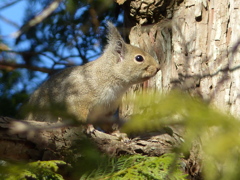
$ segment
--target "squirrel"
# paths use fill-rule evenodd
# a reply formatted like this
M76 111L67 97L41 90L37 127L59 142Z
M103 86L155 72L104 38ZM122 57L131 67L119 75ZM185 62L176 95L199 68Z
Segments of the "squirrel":
M89 62L81 66L76 66L67 68L53 75L44 83L31 95L27 107L31 108L24 119L30 120L45 121L51 122L61 120L64 122L68 121L72 118L82 123L91 124L99 127L104 130L104 123L109 124L107 123L113 124L115 119L114 115L120 104L122 97L129 87L135 84L143 82L154 76L161 67L151 55L139 48L126 43L124 41L115 26L110 22L107 23L108 31L108 43L105 48L104 53L97 60Z

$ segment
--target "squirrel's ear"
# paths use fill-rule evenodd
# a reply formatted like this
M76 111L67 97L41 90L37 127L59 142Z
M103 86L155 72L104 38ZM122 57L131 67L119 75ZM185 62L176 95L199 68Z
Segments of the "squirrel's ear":
M112 23L108 21L107 24L109 33L108 34L108 42L109 46L111 46L115 52L117 52L122 57L123 57L125 49L125 43L120 34L116 28Z
M107 24L108 30L108 39L109 43L112 42L114 42L119 41L119 40L124 42L124 41L121 36L119 32L115 26L110 22L108 20Z

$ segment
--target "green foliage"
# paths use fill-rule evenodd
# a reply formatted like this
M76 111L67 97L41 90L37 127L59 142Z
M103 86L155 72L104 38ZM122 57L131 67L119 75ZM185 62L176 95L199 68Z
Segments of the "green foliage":
M0 179L11 180L25 180L29 179L36 180L50 180L48 179L55 180L63 180L63 176L57 173L60 165L65 165L67 164L63 161L53 160L51 161L40 161L29 163L25 165L19 165L5 164L4 166L0 167L1 171L0 175Z
M32 89L34 89L45 79L47 75L33 70L33 67L37 67L39 71L41 71L38 67L48 68L50 71L55 72L55 70L62 69L70 66L83 64L97 58L101 53L102 49L104 42L106 42L104 25L106 20L114 21L115 23L119 23L118 18L120 11L114 2L110 0L97 0L93 1L87 0L80 1L72 0L67 0L61 2L58 8L49 16L36 25L23 32L23 34L15 40L15 47L0 48L0 61L7 62L13 62L17 64L25 64L29 71L20 71L10 67L0 66L0 115L15 117L17 110L21 103L25 102L27 98L27 93L31 93ZM17 22L16 23L23 27L26 24L34 17L39 15L52 1L46 0L34 0L30 1L26 1L27 5L23 12L25 12L23 23ZM0 2L1 9L7 8L19 2L19 1L6 2ZM10 34L6 36L1 36L1 26L0 29L0 43L9 41ZM15 22L9 21L9 25L14 25ZM4 16L3 19L9 19L9 17ZM7 76L8 79L2 79ZM101 40L103 43L99 43Z
M93 173L100 167L104 168L105 167L106 167L108 163L109 157L101 153L97 148L95 144L88 139L84 139L84 137L82 140L78 140L74 142L74 144L72 148L72 152L68 154L71 154L67 157L67 161L70 162L73 167L72 174L77 177L79 177L86 173Z
M36 64L43 63L47 61L52 68L56 68L75 65L73 64L83 64L94 59L100 55L102 47L99 45L99 41L103 40L104 36L103 26L102 22L106 20L113 20L116 22L119 14L113 1L108 0L106 1L100 0L90 1L86 0L82 1L70 0L62 2L58 8L47 18L42 22L35 26L18 38L16 42L19 45L26 42L31 44L23 51L27 51L22 56L26 64ZM29 1L26 11L25 20L27 22L38 13L39 9L37 7L42 10L49 4L49 0L42 0L38 1L34 0L35 1Z
M22 77L23 75L22 71L18 70L17 70L13 67L9 67L3 68L6 66L1 66L0 64L0 116L12 116L12 117L16 116L19 107L21 103L25 101L28 97L27 93L26 93L24 85L24 81ZM3 51L5 50L9 50L9 48L0 37L0 61L7 62L15 62L16 58L16 56L10 53L7 53ZM20 81L23 87L19 87L19 86Z
M134 100L132 98L129 102L134 104L136 114L132 118L123 128L124 131L130 134L152 131L156 131L162 128L173 126L186 129L182 138L184 141L175 153L166 154L160 157L150 157L138 155L124 156L116 158L110 158L103 155L90 143L86 140L76 143L82 147L74 149L70 153L76 154L80 153L79 159L71 155L68 160L72 162L72 166L71 173L82 179L185 179L185 175L181 172L180 161L177 154L185 153L190 151L193 142L199 142L202 153L202 163L204 179L209 180L230 180L239 179L240 175L238 168L240 165L239 159L240 139L240 121L237 119L212 107L199 99L191 97L184 93L175 91L168 94L163 94L149 92L145 94L138 95ZM24 170L20 168L23 173L23 176L28 175L32 177L38 177L44 170L46 177L56 173L56 167L42 165L37 161L31 169L28 164ZM8 174L15 171L5 170ZM62 178L56 175L55 178Z
M137 113L132 118L123 128L123 131L130 133L137 133L149 131L156 131L164 127L173 125L185 129L185 133L183 136L184 142L178 150L182 152L189 152L193 142L197 142L201 143L203 155L203 169L206 180L223 180L238 179L240 174L238 168L240 165L239 157L240 153L239 151L240 145L240 121L232 116L227 114L227 112L223 113L207 104L199 99L191 97L185 93L175 91L163 95L159 93L148 92L148 94L140 94L135 100L131 99L130 102L133 103Z
M79 179L110 179L114 180L121 179L137 179L141 180L150 179L169 179L184 180L186 176L180 169L180 162L176 161L176 156L173 154L166 154L160 157L150 157L138 155L127 156L123 156L119 158L109 160L108 164L104 166L100 166L96 169L90 173L87 173Z
M86 140L81 142L82 148L78 148L78 152L72 152L72 159L67 159L72 162L70 170L71 178L77 179L77 177L84 180L91 179L169 179L184 180L186 176L182 171L180 165L180 161L179 157L172 153L166 154L162 156L158 157L150 157L139 155L131 155L116 157L108 157L102 154L97 150L93 144ZM58 166L63 166L66 173L68 167L64 161L39 161L26 164L7 164L0 166L0 179L12 180L25 179L34 179L38 180L43 179L62 180L63 176L58 173ZM79 154L80 150L81 156L78 158L76 158L75 154Z
M17 84L21 79L22 74L19 71L15 70L14 71L0 70L0 115L3 116L11 116L13 117L17 115L19 106L21 103L27 100L28 96L28 95L24 88L19 91L19 89L20 89Z

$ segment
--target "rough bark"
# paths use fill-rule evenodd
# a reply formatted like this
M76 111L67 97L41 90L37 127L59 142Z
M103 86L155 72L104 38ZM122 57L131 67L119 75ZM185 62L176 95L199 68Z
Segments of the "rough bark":
M31 121L21 121L5 117L0 117L0 159L23 160L40 160L61 159L66 160L66 151L70 149L74 145L74 141L86 138L90 138L97 146L104 153L112 156L116 156L124 154L142 154L152 156L159 156L169 152L173 147L177 147L181 142L179 134L173 133L169 133L169 129L162 129L161 131L148 133L136 138L129 138L124 134L118 133L112 134L114 135L104 133L94 129L89 133L85 134L82 127L78 126L75 127L60 123L54 123ZM79 147L81 150L81 143Z
M148 25L149 23L156 22L155 19L144 21L145 15L139 17L130 12L136 7L142 8L143 3L140 1L127 1L129 7L125 13L128 14L127 23L131 25L137 23L141 25L132 28L129 37L131 44L138 46L144 49L154 56L161 65L161 69L154 78L142 85L135 86L127 93L131 95L137 90L141 90L147 88L154 88L158 91L163 92L167 92L174 88L179 88L190 93L191 95L200 97L205 101L222 110L227 113L229 112L236 117L240 117L240 102L239 93L240 83L239 79L240 75L240 55L239 51L240 37L240 25L238 18L240 15L240 1L228 0L219 1L193 0L186 0L182 1L172 1L170 8L172 11L172 20L168 19L170 16L162 14L159 22L152 25ZM188 163L189 167L188 173L195 179L199 178L198 174L201 172L201 167L199 149L197 144L192 150ZM125 104L122 108L122 116L127 117L132 111L131 105ZM157 1L144 1L147 11L153 11L150 8L151 3L164 2L155 0Z
M181 3L178 1L172 2L173 18L170 20L161 20L153 25L143 25L141 28L133 27L129 37L132 44L140 47L146 50L155 57L161 65L161 69L155 78L154 78L147 83L152 87L156 87L159 91L168 91L175 87L179 87L201 97L205 100L214 104L219 108L230 111L235 116L240 116L240 99L238 94L240 86L239 78L240 74L239 64L240 58L239 48L240 40L240 24L238 20L240 13L240 1L224 0L220 2L200 0L186 0ZM131 15L132 23L137 23L142 24L138 17ZM142 3L139 1L134 1L137 3ZM136 6L130 7L130 10ZM132 1L127 3L131 4Z
M189 78L194 77L195 81L191 86L192 92L196 92L205 100L209 101L214 104L219 108L230 111L234 115L239 116L239 99L238 94L240 85L238 81L240 73L239 66L239 48L237 48L240 39L239 24L237 17L240 15L239 10L240 1L224 0L215 4L214 1L210 1L206 4L202 3L205 1L185 1L176 13L173 19L174 24L172 41L173 45L172 62L174 78L178 79L181 84L184 84ZM194 13L195 17L192 16Z
M143 134L140 134L129 137L122 133L107 134L96 129L86 134L81 126L71 126L60 123L55 123L31 121L23 121L5 117L0 117L0 160L23 161L50 160L63 160L68 162L81 156L81 150L85 144L82 140L92 141L101 152L110 156L130 155L137 154L152 156L160 156L166 153L172 152L173 149L178 147L181 145L182 141L181 133L178 128L172 127L164 128L155 132L147 132ZM199 163L199 143L195 143L193 151L188 158L182 160L182 164L183 170L193 178L191 179L198 179L201 177L199 173L201 167ZM72 150L77 148L77 153L72 151Z

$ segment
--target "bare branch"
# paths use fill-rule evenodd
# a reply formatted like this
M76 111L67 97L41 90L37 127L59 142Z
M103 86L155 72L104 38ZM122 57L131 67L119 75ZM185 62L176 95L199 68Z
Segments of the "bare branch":
M42 72L47 73L52 73L54 70L48 68L40 67L33 66L24 64L18 64L10 62L2 61L0 61L0 69L4 69L13 70L17 68L25 68L30 70Z
M13 53L23 55L26 53L33 55L41 55L46 57L47 58L51 59L54 63L55 64L51 67L54 67L54 65L59 64L67 66L72 66L75 64L71 62L65 63L59 61L66 61L68 58L75 57L80 57L77 55L71 55L63 58L59 57L61 59L58 61L55 61L55 59L48 55L44 53L32 52L20 51L8 50L7 47L4 46L4 44L0 44L0 52ZM55 71L58 71L59 69L54 70L51 68L38 67L24 64L18 64L11 62L4 61L0 61L0 69L4 69L13 70L17 68L25 68L30 70L43 72L46 73L51 73Z
M20 2L22 0L14 0L16 1L9 2L1 6L0 9L1 10L10 6L14 5L16 3Z
M22 34L32 27L40 23L41 22L51 14L59 5L63 0L55 0L47 7L37 16L36 16L25 24L16 32L11 35L16 38L17 38Z
M16 28L19 28L19 25L18 24L14 22L9 19L8 19L5 17L1 15L0 14L0 19L5 22L11 25Z

